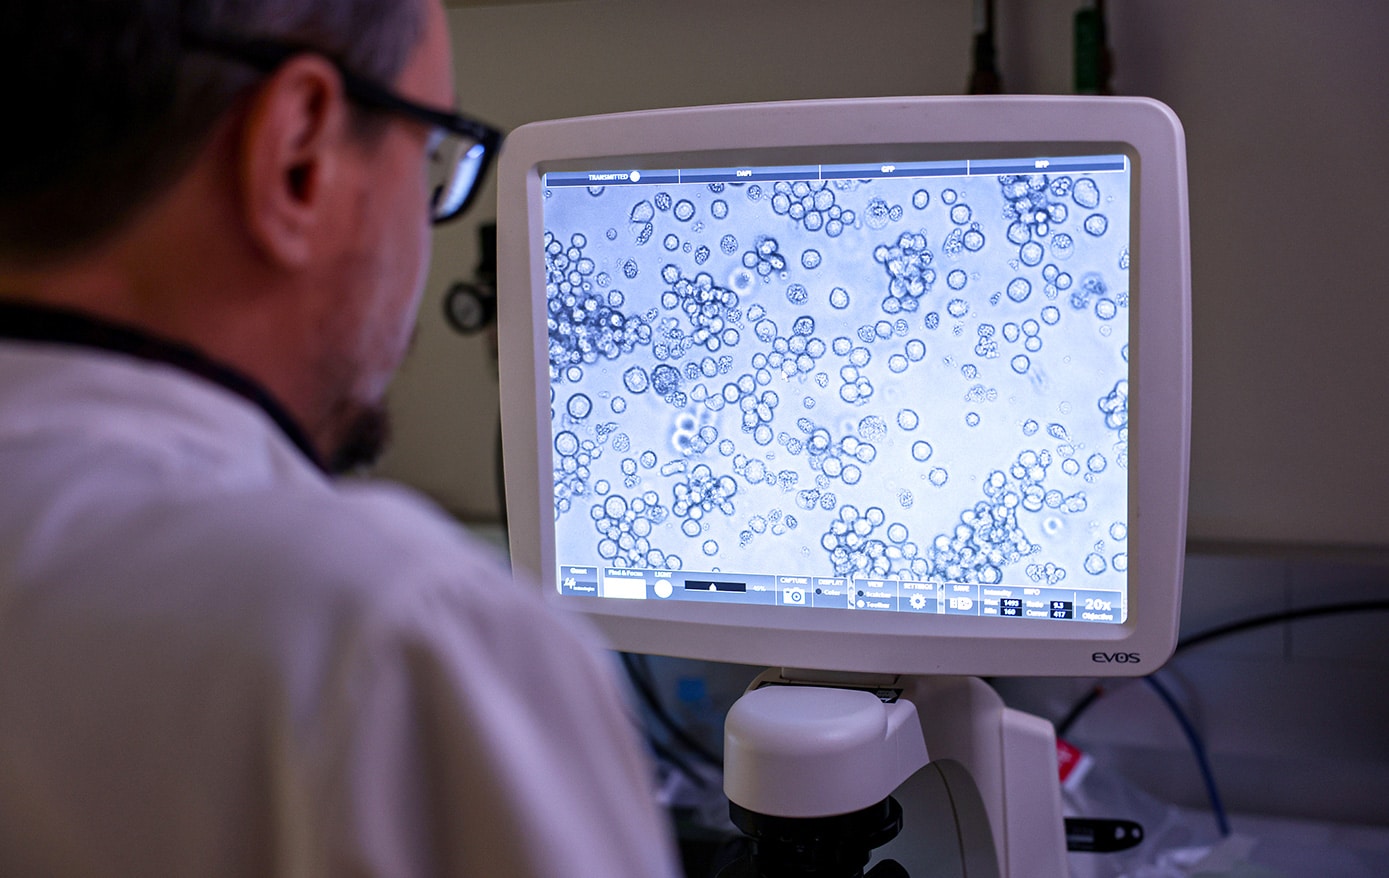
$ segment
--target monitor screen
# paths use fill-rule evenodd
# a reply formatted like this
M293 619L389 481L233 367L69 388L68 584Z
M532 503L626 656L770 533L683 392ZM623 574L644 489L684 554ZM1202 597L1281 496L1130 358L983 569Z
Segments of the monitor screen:
M532 466L544 497L537 573L558 600L603 615L612 610L651 629L709 625L712 642L759 637L772 613L813 642L834 631L981 640L1006 653L1005 642L1089 641L1105 647L1075 654L1116 657L1134 650L1112 647L1136 631L1132 610L1141 588L1178 590L1169 559L1163 583L1137 582L1131 560L1140 455L1129 421L1135 368L1140 166L1157 160L1123 138L1066 142L1060 130L1047 136L937 143L892 136L883 143L808 143L625 155L561 156L529 165L527 283L519 288L531 305L520 327L537 344L502 380L520 379L534 397L536 453L506 467ZM660 607L632 616L620 604Z

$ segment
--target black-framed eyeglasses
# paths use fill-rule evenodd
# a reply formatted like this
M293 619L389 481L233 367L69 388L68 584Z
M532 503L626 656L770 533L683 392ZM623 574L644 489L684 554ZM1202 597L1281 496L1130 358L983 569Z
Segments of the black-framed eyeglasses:
M314 53L333 64L342 80L346 95L364 108L401 115L433 128L429 145L430 167L430 217L433 224L441 224L459 216L471 205L481 187L480 183L499 149L504 136L501 131L476 119L419 104L353 71L331 54L313 47L265 39L184 33L181 39L185 47L242 62L264 73L272 73L293 56Z

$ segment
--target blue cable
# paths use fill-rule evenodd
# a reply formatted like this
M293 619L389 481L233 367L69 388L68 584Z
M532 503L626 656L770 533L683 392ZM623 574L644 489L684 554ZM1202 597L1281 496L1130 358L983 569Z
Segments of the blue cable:
M1221 837L1228 837L1231 832L1226 812L1217 788L1214 776L1209 763L1204 745L1194 726L1168 690L1154 676L1150 675L1143 678L1165 703L1180 725L1190 745L1196 759Z

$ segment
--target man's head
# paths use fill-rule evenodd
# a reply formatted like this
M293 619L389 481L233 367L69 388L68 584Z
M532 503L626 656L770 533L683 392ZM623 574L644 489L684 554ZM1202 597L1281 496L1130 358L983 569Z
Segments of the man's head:
M188 47L188 34L203 33L266 37L322 49L362 75L383 83L393 82L418 43L423 27L423 0L77 0L55 3L33 1L10 5L5 30L10 37L0 58L3 80L12 84L11 129L0 151L0 257L35 262L66 255L109 234L182 174L218 119L260 74L250 68Z
M0 167L0 295L75 308L189 344L260 381L298 419L324 458L343 467L371 456L384 429L382 397L410 336L429 252L431 153L446 130L467 149L473 133L495 149L496 137L440 112L454 102L447 26L438 0L89 0L57 4L33 1L5 26L25 41L0 55L0 74L24 87Z

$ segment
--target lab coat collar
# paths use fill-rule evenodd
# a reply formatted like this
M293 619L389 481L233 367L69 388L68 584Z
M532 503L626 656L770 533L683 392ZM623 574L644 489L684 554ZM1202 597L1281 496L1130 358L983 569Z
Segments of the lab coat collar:
M242 397L262 409L301 453L320 471L326 472L326 468L301 427L267 390L241 373L208 357L195 348L149 334L133 327L107 321L73 310L0 300L0 339L79 346L128 355L144 360L169 365L218 385Z

